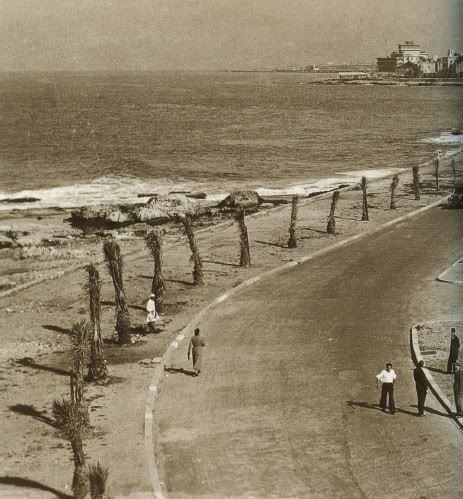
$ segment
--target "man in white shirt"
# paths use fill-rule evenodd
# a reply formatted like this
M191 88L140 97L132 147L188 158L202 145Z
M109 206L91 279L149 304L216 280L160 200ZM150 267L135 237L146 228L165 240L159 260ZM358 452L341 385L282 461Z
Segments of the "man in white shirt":
M378 389L378 381L382 382L382 389L381 393L380 406L384 412L386 411L387 401L387 397L389 397L389 410L392 415L396 412L396 409L394 401L394 383L397 376L393 369L391 363L387 363L385 369L376 375L376 384Z

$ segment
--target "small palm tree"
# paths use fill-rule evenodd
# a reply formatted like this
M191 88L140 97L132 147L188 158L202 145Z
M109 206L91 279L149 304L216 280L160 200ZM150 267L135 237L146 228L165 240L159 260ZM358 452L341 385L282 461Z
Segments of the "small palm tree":
M369 221L368 207L367 186L367 180L365 176L363 176L361 180L362 198L362 221Z
M113 238L104 242L103 249L108 269L112 279L115 291L116 319L116 330L118 334L119 343L123 344L127 344L131 343L130 328L130 316L126 297L123 284L123 262L121 254L120 247Z
M64 399L60 401L54 400L52 406L52 411L56 426L60 429L64 436L71 444L73 454L74 466L74 472L72 484L72 488L73 494L76 499L81 499L85 498L88 492L87 474L85 468L85 456L83 448L82 431L85 425L82 415L80 404Z
M70 335L71 345L71 351L73 362L73 372L75 376L75 401L79 404L82 400L83 396L84 376L84 372L89 360L89 345L92 334L92 329L90 325L87 321L81 321L72 326Z
M236 211L235 217L239 227L240 237L240 266L244 266L247 267L251 266L251 261L249 244L248 233L245 221L245 210L240 206Z
M455 184L456 180L456 167L455 160L453 157L451 161L451 165L453 180L453 185Z
M394 175L390 187L391 196L390 199L390 209L392 210L397 208L397 206L395 202L395 195L397 187L399 183L399 175Z
M288 248L296 248L297 246L296 228L298 211L298 204L299 198L296 194L292 198L292 207L290 223L289 229L289 233Z
M104 499L105 496L106 484L109 475L109 471L101 466L98 461L97 465L89 465L87 473L90 485L90 491L91 499Z
M152 292L155 296L156 312L163 313L163 293L165 289L165 284L162 272L162 238L160 232L154 229L146 233L145 238L145 242L153 257L154 263L154 271L152 283Z
M181 219L185 229L189 244L191 253L190 261L193 263L193 283L195 286L204 285L203 276L203 265L201 257L197 246L192 223L190 214L185 214Z
M107 364L104 358L103 349L103 341L101 331L101 282L99 272L97 268L93 263L85 267L88 274L88 280L86 287L89 297L89 313L92 332L90 340L90 357L89 368L87 376L89 380L93 381L106 378L108 375Z
M327 227L327 233L332 235L336 235L336 231L335 212L338 201L340 196L339 191L334 191L332 197L332 199L330 209L330 213L328 218Z
M412 167L413 181L413 189L415 197L415 200L420 200L420 183L419 166L416 165Z
M435 179L436 191L440 190L439 189L439 175L440 163L440 159L439 154L434 161L434 173Z

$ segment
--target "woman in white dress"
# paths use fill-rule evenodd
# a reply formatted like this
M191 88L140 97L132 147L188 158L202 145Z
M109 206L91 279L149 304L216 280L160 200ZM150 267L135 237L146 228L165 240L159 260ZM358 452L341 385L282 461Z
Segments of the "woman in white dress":
M149 332L153 333L157 332L155 330L155 325L156 321L160 318L156 311L155 296L154 294L151 294L146 305L147 316L146 319L146 324L148 328Z

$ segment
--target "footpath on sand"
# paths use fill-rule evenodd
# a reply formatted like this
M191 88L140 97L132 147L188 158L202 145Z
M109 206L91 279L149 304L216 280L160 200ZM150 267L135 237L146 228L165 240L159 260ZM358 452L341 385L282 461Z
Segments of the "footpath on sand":
M463 241L463 229L459 212L436 208L392 228L270 277L225 301L200 324L208 342L201 376L189 377L185 347L177 351L160 387L158 406L161 475L168 497L438 497L458 497L463 487L463 479L456 463L463 459L463 434L430 394L426 403L427 418L417 418L416 399L409 346L409 328L419 320L431 320L454 315L461 307L463 292L459 287L442 285L434 277L457 257ZM399 376L396 387L397 412L394 417L379 410L374 375L390 360Z
M369 188L370 222L361 222L361 192L355 191L342 192L337 211L337 236L326 235L326 222L330 201L326 196L300 205L298 223L298 249L286 248L290 207L269 211L259 217L247 217L253 267L244 270L236 265L239 246L236 227L231 224L198 234L198 245L203 258L206 285L198 289L191 286L191 269L188 246L180 241L164 249L164 268L167 284L165 314L160 335L149 336L129 347L120 347L111 340L114 327L114 292L108 276L103 270L103 311L102 323L106 341L106 353L110 366L111 382L106 386L88 385L85 396L90 406L93 434L84 442L89 464L99 461L110 469L108 493L114 496L136 496L152 494L150 476L145 460L143 423L145 398L154 365L148 360L161 356L169 344L199 310L225 291L269 269L329 246L333 243L367 230L433 202L449 190L451 179L448 169L443 167L440 192L435 192L430 175L422 177L424 187L420 201L415 201L411 191L409 171L402 175L397 194L397 210L389 210L389 179L371 183ZM83 286L86 274L79 269L53 281L42 283L13 295L0 298L0 373L7 389L0 391L0 399L3 409L0 415L3 432L6 437L0 450L0 497L15 493L37 497L54 497L57 492L64 497L69 493L73 467L69 448L50 424L51 402L68 393L69 358L67 333L71 324L87 316L87 300ZM150 255L146 253L128 256L125 261L125 280L133 323L142 325L145 315L143 308L150 286L152 263Z

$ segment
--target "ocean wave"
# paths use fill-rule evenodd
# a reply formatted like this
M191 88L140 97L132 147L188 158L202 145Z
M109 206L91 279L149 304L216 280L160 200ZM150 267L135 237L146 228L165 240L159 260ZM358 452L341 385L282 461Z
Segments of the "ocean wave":
M323 192L335 189L343 185L352 185L360 182L361 177L364 176L371 180L385 177L404 170L395 167L390 169L361 170L342 172L336 173L336 177L330 177L303 184L298 184L279 189L259 188L256 189L259 195L264 196L291 195L298 195L305 196L319 192Z
M109 203L133 203L139 201L138 194L147 193L153 193L166 194L171 191L180 190L191 190L187 183L175 184L165 179L153 181L148 181L133 177L105 176L88 183L76 184L58 187L33 190L24 190L12 193L6 192L0 192L0 206L0 211L15 209L46 208L54 207L65 208L71 208L89 205L95 205ZM21 202L15 203L14 200L22 198L35 198L40 200L35 202ZM9 203L1 203L4 199L8 199Z
M443 132L439 137L435 137L427 138L421 140L422 143L434 144L443 145L463 145L463 134L455 135L449 132Z
M173 191L205 191L209 200L219 201L226 197L233 186L226 186L227 191L221 186L203 183L194 183L186 181L173 183L167 179L159 180L145 180L134 177L105 176L92 182L45 189L31 190L25 190L13 193L0 192L0 207L0 211L16 209L21 210L33 208L48 208L53 207L68 208L109 203L128 204L137 202L146 201L146 198L138 198L138 194L167 194ZM394 167L393 169L362 170L344 172L340 172L331 177L291 185L279 188L258 187L254 188L261 196L278 195L299 195L303 196L335 189L342 185L358 183L363 175L372 180L384 177L402 170ZM21 202L15 203L14 199L20 198L38 198L37 202ZM9 203L1 203L4 199L9 199ZM234 188L243 188L243 186L234 186Z

